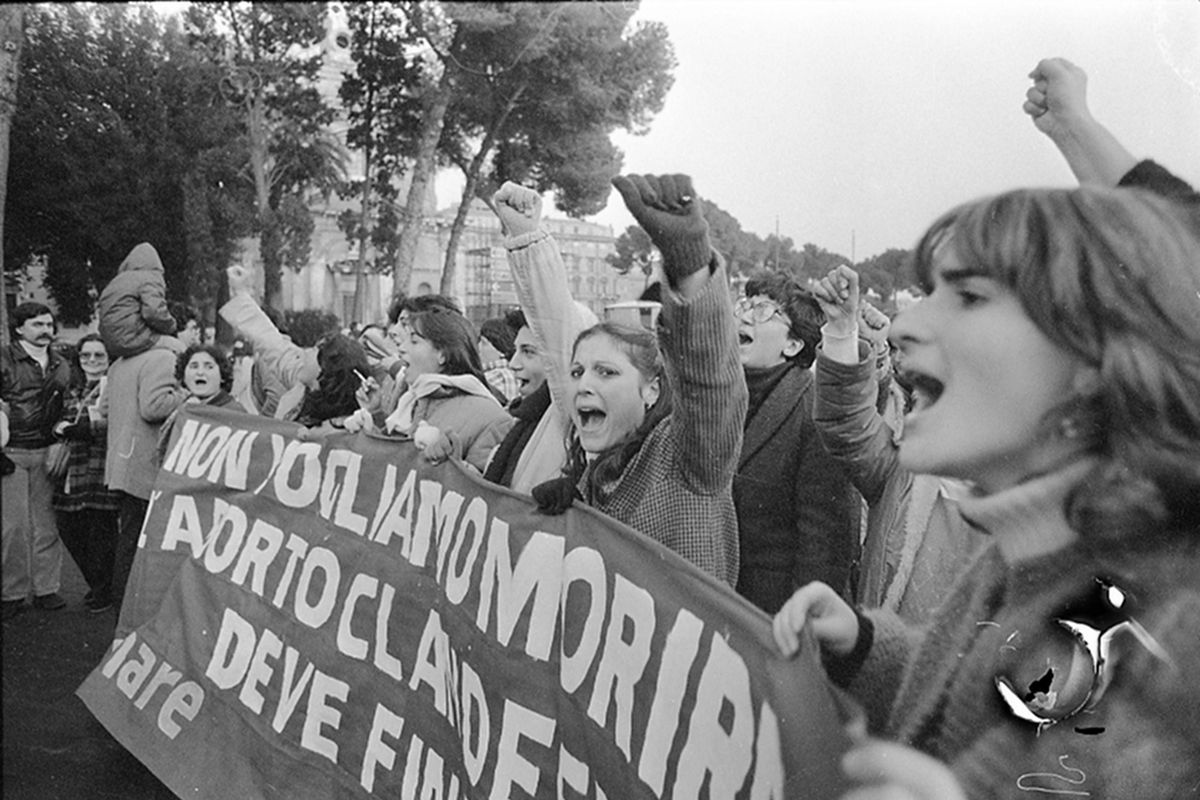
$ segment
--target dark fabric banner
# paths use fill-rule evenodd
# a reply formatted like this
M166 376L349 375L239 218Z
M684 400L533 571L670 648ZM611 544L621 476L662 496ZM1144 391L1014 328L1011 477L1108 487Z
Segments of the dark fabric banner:
M838 761L848 745L829 686L810 643L791 661L777 656L767 616L674 554L610 518L579 506L558 517L538 514L529 500L483 481L456 464L428 465L413 446L358 434L305 441L294 425L202 406L182 414L154 492L113 646L77 692L97 718L171 789L184 798L526 798L828 798L844 791Z

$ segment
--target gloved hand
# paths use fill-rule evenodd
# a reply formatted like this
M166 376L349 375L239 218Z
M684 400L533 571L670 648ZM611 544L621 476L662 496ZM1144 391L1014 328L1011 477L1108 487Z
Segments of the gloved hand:
M612 181L630 212L645 231L662 255L664 272L672 285L677 285L683 278L709 266L712 255L708 224L703 218L690 176L680 175L638 175L616 176Z
M67 424L58 430L58 434L64 439L70 441L85 441L91 439L91 428L89 419L86 418L79 421Z
M575 479L568 477L559 477L544 482L533 487L531 493L539 512L548 515L561 515L569 508L578 496Z

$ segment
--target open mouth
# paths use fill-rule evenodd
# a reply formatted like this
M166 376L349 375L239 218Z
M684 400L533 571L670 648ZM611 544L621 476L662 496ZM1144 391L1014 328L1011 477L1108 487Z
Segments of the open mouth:
M745 345L753 343L754 339L750 334L743 330L738 330L738 345Z
M576 409L579 420L579 426L580 432L593 432L601 427L606 419L606 413L600 409L589 407L579 407Z
M942 394L945 388L942 382L928 375L912 370L905 370L902 377L903 382L910 387L913 399L913 412L923 411L935 404Z

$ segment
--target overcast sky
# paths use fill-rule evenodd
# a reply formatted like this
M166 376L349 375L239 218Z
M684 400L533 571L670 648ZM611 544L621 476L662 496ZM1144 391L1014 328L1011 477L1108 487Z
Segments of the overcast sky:
M808 241L850 257L853 230L858 260L894 246L908 248L937 215L962 201L1020 186L1069 186L1075 182L1054 148L1021 111L1030 71L1041 57L1065 56L1087 70L1092 111L1138 156L1152 156L1195 185L1200 184L1200 3L1196 0L1005 0L644 0L635 19L660 20L668 26L678 60L674 87L646 137L616 136L629 172L690 172L699 192L738 218L746 230L765 236L778 228L799 246ZM614 192L607 209L595 218L620 232L633 221ZM446 190L438 195L443 206L456 198Z

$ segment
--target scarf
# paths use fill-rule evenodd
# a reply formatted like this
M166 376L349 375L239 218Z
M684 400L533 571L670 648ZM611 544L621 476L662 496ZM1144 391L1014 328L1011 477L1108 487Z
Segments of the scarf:
M485 480L507 487L511 487L516 466L533 433L550 405L551 399L548 383L544 382L532 394L514 402L510 410L516 421L503 440L488 465L484 475Z
M428 373L420 376L399 398L396 409L385 419L385 430L389 433L399 432L409 434L413 432L415 407L419 400L441 393L446 397L455 390L462 393L487 398L499 404L492 392L476 377L470 374L454 375L446 375L438 373Z

